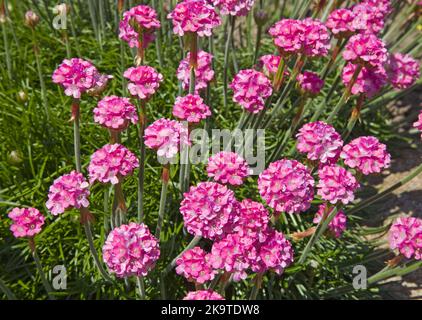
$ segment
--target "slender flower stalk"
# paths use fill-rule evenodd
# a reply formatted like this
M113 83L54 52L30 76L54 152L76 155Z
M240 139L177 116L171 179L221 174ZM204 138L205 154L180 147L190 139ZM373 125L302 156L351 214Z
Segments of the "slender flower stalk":
M4 293L6 296L8 300L17 300L16 296L14 294L7 286L1 278L0 279L0 291Z
M231 44L234 31L235 23L235 16L229 16L227 22L229 24L227 40L226 40L224 57L223 76L223 83L224 105L224 109L226 113L228 112L227 108L228 102L228 72L229 64L230 46Z
M145 294L145 289L144 278L142 276L138 276L137 278L136 276L136 281L137 285L138 293L141 300L145 300L146 295Z
M147 122L146 113L145 100L139 100L139 111L138 115L139 121L138 129L139 147L140 151L139 164L140 165L138 175L138 205L137 207L138 221L142 222L144 218L144 210L143 206L144 202L144 188L145 168L145 164L146 150L144 140L144 134Z
M263 272L260 272L256 274L254 279L253 284L252 290L250 295L249 300L256 300L258 293L261 288L264 274Z
M7 20L8 18L6 14L4 1L1 1L0 6L0 25L1 23L3 37L5 54L6 58L6 63L8 75L9 79L12 80L12 65L10 51L7 32L6 27Z
M40 260L37 252L34 238L32 237L33 238L29 238L29 247L34 260L39 274L41 278L44 287L46 291L48 296L50 300L55 300L55 297L50 294L54 292L50 284L47 279L43 270L42 264Z
M162 187L160 201L158 217L157 225L155 235L159 240L162 228L163 223L166 204L168 186L170 177L170 169L169 164L167 164L163 165L161 180L162 178Z
M342 134L344 141L348 138L352 131L356 123L359 119L360 118L361 110L364 104L365 99L365 95L361 93L358 98L356 105L353 108L344 133Z

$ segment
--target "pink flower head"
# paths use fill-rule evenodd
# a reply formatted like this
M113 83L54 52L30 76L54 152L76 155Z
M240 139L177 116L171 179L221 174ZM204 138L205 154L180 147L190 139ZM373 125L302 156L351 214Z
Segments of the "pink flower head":
M271 78L276 74L281 60L281 57L276 55L269 54L262 56L259 60L259 67L262 68L263 72L266 77Z
M95 86L96 82L96 77L98 73L97 69L89 62L79 58L73 58L71 59L64 59L57 69L53 72L52 79L54 83L59 84L65 89L65 94L72 97L76 99L80 99L82 93L83 93Z
M388 237L391 249L395 250L397 249L400 254L404 255L407 259L413 258L417 260L422 260L422 220L418 218L412 217L400 217L395 220L390 229Z
M270 164L268 168L259 175L258 184L258 189L261 196L271 208L272 208L278 213L282 212L293 213L297 213L305 211L309 208L314 195L314 181L307 167L295 160L282 159Z
M48 200L46 204L47 209L54 215L64 213L66 209L75 208L88 207L89 203L88 198L90 194L89 188L89 184L83 175L83 174L76 171L73 171L68 174L63 175L55 180L49 189Z
M252 113L257 113L263 109L265 104L265 99L269 97L272 93L272 84L265 75L258 71L251 69L247 69L245 70L241 70L234 78L231 84L230 83L230 87L234 92L233 101L240 104L244 108L248 111Z
M212 32L212 29L220 25L221 21L213 6L209 5L206 0L185 0L177 4L172 12L168 14L167 18L172 19L173 25L173 32L180 36L190 32L195 33L200 37L207 36L211 36Z
M321 121L306 124L301 128L296 136L298 138L297 143L297 148L299 152L307 154L307 158L314 161L318 160L323 164L332 164L336 162L343 146L343 142L339 133L331 126Z
M208 163L207 168L208 177L213 177L215 181L220 182L224 184L228 184L237 186L243 184L243 180L249 175L249 167L247 163L241 156L236 153L232 152L222 151L212 156L208 159Z
M189 292L183 299L184 300L225 300L221 295L216 292L213 291L209 289L207 290L202 290Z
M354 20L352 23L353 28L357 31L362 33L377 34L384 28L384 23L385 15L375 7L373 7L370 5L362 3L355 5L352 9L355 16Z
M421 133L421 140L422 138L422 110L421 110L418 116L418 120L413 124L413 127L420 131Z
M173 158L177 154L179 150L180 144L188 144L188 129L181 123L177 121L173 120L169 120L164 118L160 118L147 127L144 134L145 144L149 148L157 150L157 155L169 159Z
M347 61L364 66L372 68L382 66L387 60L387 50L383 41L376 36L372 34L358 34L351 37L347 43L343 52L343 58Z
M176 260L176 270L177 274L182 275L190 281L193 281L197 283L202 284L208 281L213 280L216 272L212 268L208 262L208 258L206 252L199 247L195 247L192 249L188 250L182 254L182 256Z
M213 56L205 51L199 50L197 57L197 66L195 69L195 90L196 94L199 90L206 88L209 82L213 79L214 75L214 71L212 68L212 63ZM184 90L186 90L189 88L190 78L190 63L189 65L190 57L190 53L188 53L186 58L181 61L177 70L177 77L182 83Z
M113 78L113 76L105 74L96 73L94 76L94 83L92 87L86 91L88 95L93 96L98 96L102 93L103 93L106 88L109 81L109 80Z
M240 204L238 210L238 216L234 225L233 231L237 232L243 236L249 237L253 240L258 240L262 236L262 232L266 230L268 225L269 219L269 214L267 210L264 205L258 202L253 201L249 199L244 199Z
M196 186L191 186L189 192L184 193L184 197L181 203L180 210L184 220L184 224L188 232L196 236L201 236L213 240L220 238L223 236L236 215L237 203L233 192L225 186L214 182L201 182Z
M91 160L88 168L89 176L89 180L91 184L97 181L105 183L117 184L122 177L132 174L135 168L139 167L139 163L137 158L133 153L123 146L117 143L115 144L107 144L93 153L91 156Z
M379 140L372 136L363 136L353 140L348 144L344 146L340 156L344 159L344 163L351 168L355 168L360 171L365 175L373 173L379 173L384 168L390 167L390 155L387 151L386 145L379 142Z
M344 204L348 204L354 200L354 193L360 185L352 174L344 168L337 165L333 165L331 166L325 166L319 169L318 173L319 177L319 182L317 186L318 190L318 195L323 199L328 201L333 204L340 202Z
M316 73L312 72L305 71L297 76L297 79L299 83L300 87L302 91L311 95L318 95L324 85L324 80L321 79Z
M205 119L212 114L208 106L204 103L202 98L198 95L187 94L189 95L182 97L177 97L175 103L173 107L173 115L181 120L185 120L191 123L199 123L203 119Z
M159 73L153 68L149 66L140 66L138 67L131 67L124 72L124 77L129 80L128 89L131 95L140 97L138 99L147 99L156 92L160 85L163 80L163 76Z
M214 0L212 1L214 6L220 9L220 14L224 15L241 16L246 16L253 6L255 1L256 0Z
M384 19L388 14L390 14L392 10L391 1L392 0L364 0L360 3L373 7L376 11L377 10L384 15Z
M129 123L136 124L138 120L136 109L130 102L129 98L125 98L114 96L107 96L97 103L97 107L93 110L94 116L94 121L98 123L104 127L112 130L119 131L125 130L128 127Z
M354 95L364 94L366 97L370 98L376 94L386 85L387 81L387 75L384 68L381 65L375 68L371 68L363 67L358 76L355 82L352 87L351 93ZM345 86L349 86L348 85L352 79L357 66L349 62L344 68L342 74L342 80Z
M328 225L328 227L331 233L337 238L341 237L342 233L346 230L347 217L342 210L338 210L336 214L333 219L332 219ZM319 209L316 214L313 220L314 225L315 224L319 224L324 216L324 214L325 214L327 218L332 212L334 208L333 208L328 212L326 212L327 208L327 207L326 203L319 205Z
M297 54L301 52L303 48L304 38L304 26L301 20L287 19L282 19L276 23L269 29L269 33L274 39L274 43L279 49L282 55L286 56L292 54Z
M142 45L145 49L154 38L153 33L155 29L160 28L160 22L157 17L155 10L150 7L146 5L138 5L123 13L123 18L119 24L119 38L127 42L131 48L135 47L139 47L139 27L142 31Z
M159 243L158 239L153 236L146 225L131 222L131 223L122 225L112 230L109 234L102 249L103 255L103 259L110 271L114 273L120 278L132 276L146 276L154 266L160 255Z
M304 35L303 52L306 56L311 57L326 56L330 48L330 35L326 26L319 20L310 18L305 18L302 22L304 29Z
M411 56L406 54L397 53L390 55L386 66L388 73L388 79L394 88L401 89L407 88L411 86L419 79L420 75L420 69L419 62L412 58Z
M329 28L334 35L339 38L345 38L351 36L355 31L353 24L354 18L355 20L355 15L352 10L343 8L342 9L338 9L331 12L325 24L327 28Z
M45 219L43 215L35 208L14 208L8 213L8 217L13 221L13 224L9 227L15 238L26 237L32 237L41 232L41 229L44 224Z

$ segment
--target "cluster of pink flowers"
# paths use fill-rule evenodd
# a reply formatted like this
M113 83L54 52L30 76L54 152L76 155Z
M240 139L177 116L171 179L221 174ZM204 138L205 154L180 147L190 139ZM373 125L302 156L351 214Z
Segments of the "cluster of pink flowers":
M333 219L332 219L328 225L328 228L333 235L337 238L341 237L342 233L346 230L347 217L342 210L338 210L336 214ZM320 205L318 210L313 220L313 223L318 224L320 223L324 216L328 217L332 212L334 208L330 208L332 209L327 212L327 206L324 202L324 204Z
M352 87L351 93L354 95L364 94L366 97L370 98L376 94L386 85L387 81L387 75L384 68L382 66L373 68L363 67L362 68L357 78ZM343 83L347 86L351 81L356 70L357 66L349 62L344 68L342 74L342 79Z
M210 108L204 103L202 98L198 95L189 94L183 97L177 97L173 109L172 114L181 120L187 121L191 123L199 123L203 119L205 119L212 114L211 113Z
M379 173L384 168L389 167L391 157L388 152L385 144L380 143L378 139L372 136L363 136L353 140L342 148L343 149L340 155L346 165L352 168L356 168L365 175L373 173Z
M258 202L253 201L249 199L246 199L239 203L238 211L238 215L236 218L233 230L244 237L249 237L253 239L259 239L262 235L262 231L266 230L269 220L269 214L267 210L264 205Z
M265 104L265 99L272 95L272 84L265 75L258 71L251 69L247 69L245 70L241 70L234 78L230 86L230 87L234 92L233 98L234 102L238 103L244 108L248 111L252 113L257 113L263 109Z
M243 16L247 15L249 11L250 11L254 4L255 0L212 0L214 6L215 6L220 9L220 13L223 15L242 16Z
M303 52L306 56L311 57L326 56L330 48L330 35L326 26L319 20L310 18L307 18L302 21L303 27L304 36L303 47Z
M160 84L163 80L163 76L159 73L153 68L149 66L141 66L137 67L132 67L128 69L124 72L124 77L129 80L128 89L131 95L140 97L138 99L147 99L156 92Z
M193 281L197 283L202 284L215 278L215 272L208 261L208 257L206 252L199 247L195 247L192 249L188 250L182 254L182 256L176 260L176 270L177 274L182 275L190 281Z
M321 79L317 74L313 72L305 71L297 76L297 79L300 87L303 92L312 95L318 95L323 87L324 85L324 80Z
M339 38L346 38L352 35L355 31L353 26L353 22L355 18L355 15L353 11L349 9L341 8L343 9L338 9L331 12L327 19L325 26L329 28L334 35Z
M276 55L269 54L263 56L259 59L259 63L258 66L263 69L262 70L265 76L269 78L273 78L277 72L281 59L281 57ZM286 73L288 71L285 71L285 75Z
M135 168L139 167L139 162L137 158L133 153L123 146L119 144L107 144L92 154L90 163L88 167L89 176L89 180L91 184L97 181L104 183L108 183L117 184L121 177L132 174Z
M387 50L383 41L376 36L372 34L358 34L351 37L347 43L343 52L343 57L346 61L350 61L354 64L358 64L372 68L382 66L387 60Z
M212 63L213 56L205 51L199 50L197 54L197 65L195 69L195 93L202 89L205 89L214 76L214 71L212 68ZM186 58L181 61L177 70L177 78L182 82L184 90L186 90L189 88L190 78L190 63L189 65L190 57L190 53L188 53Z
M68 174L63 175L55 180L49 189L48 198L46 205L47 209L54 215L64 213L66 209L74 208L89 207L89 202L88 198L90 194L89 188L89 184L83 175L83 174L76 171L73 171Z
M413 124L413 127L420 131L421 133L421 140L422 138L422 110L421 110L418 116L418 120Z
M387 64L388 79L394 88L400 89L404 89L409 87L415 83L419 79L420 75L420 69L419 62L414 59L409 55L405 54L398 53L389 55L389 60Z
M332 126L320 121L308 123L301 128L296 136L298 138L297 143L297 148L299 152L307 154L307 158L314 161L317 160L323 164L332 164L337 162L343 143L340 135Z
M354 200L354 193L360 185L352 174L344 168L337 165L328 166L328 165L319 169L318 174L319 178L319 182L317 185L318 191L318 195L324 200L326 200L333 204L340 202L347 204Z
M43 215L35 208L13 208L8 214L8 216L13 222L10 228L15 238L26 237L32 237L41 232L41 229L44 224L45 219Z
M353 13L356 15L352 23L353 28L361 33L372 34L378 34L384 27L385 14L383 13L375 7L367 4L358 4L352 7Z
M207 290L201 290L189 292L183 299L184 300L225 300L221 295L216 292L213 291L209 289Z
M102 98L98 103L97 107L93 110L94 116L94 121L106 128L117 131L125 130L128 126L130 122L136 124L138 120L136 109L130 102L129 98L125 98L114 96L109 96Z
M201 236L213 240L223 237L227 229L229 229L236 213L236 208L238 204L233 192L225 186L214 182L201 182L196 186L191 186L189 191L185 193L180 207L180 211L183 217L185 226L188 232L196 236Z
M146 276L150 270L154 268L156 262L159 258L160 254L159 245L159 241L152 235L147 227L143 224L138 224L132 223L122 225L112 230L108 236L103 247L103 259L111 272L115 273L118 277L141 276Z
M188 129L181 123L177 121L161 118L154 122L145 129L144 137L145 145L150 148L157 150L158 156L163 157L170 159L174 157L178 152L181 144L188 144Z
M119 24L119 38L127 42L131 48L135 47L139 47L139 30L133 27L133 24L137 25L138 27L142 29L142 45L145 49L154 38L153 33L155 29L160 28L160 22L157 17L155 10L150 7L146 5L138 5L123 13L123 18Z
M209 177L213 177L215 181L220 182L224 184L237 185L243 184L243 180L248 176L249 172L249 167L246 161L239 155L237 153L231 152L222 151L212 156L208 159L207 172Z
M361 3L365 5L369 6L377 10L383 14L385 16L391 13L392 9L391 0L363 0Z
M412 217L401 217L396 219L392 225L389 232L389 239L390 247L394 250L398 250L400 254L404 256L409 259L413 258L417 260L422 260L422 220L418 218Z
M206 0L186 0L176 4L175 8L167 17L173 21L173 32L181 37L186 33L196 33L199 37L207 36L211 36L212 32L212 29L220 25L221 21L213 6L209 5Z
M261 196L271 208L272 208L278 213L282 212L293 213L297 213L305 211L309 208L314 195L314 181L307 167L295 160L283 159L272 163L259 175L258 184L258 189Z

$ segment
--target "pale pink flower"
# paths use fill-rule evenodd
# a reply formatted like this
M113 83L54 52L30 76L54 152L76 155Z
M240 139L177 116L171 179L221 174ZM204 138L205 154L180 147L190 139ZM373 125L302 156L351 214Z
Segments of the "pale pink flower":
M212 156L208 159L208 163L207 168L208 177L213 177L215 181L220 182L224 184L228 184L237 186L243 184L244 179L249 175L249 167L247 163L241 156L236 153L232 152L222 151Z
M313 96L319 94L324 85L324 80L321 79L317 74L313 72L305 71L297 76L297 78L299 85L301 89L304 93L307 93Z
M285 212L290 213L299 213L305 211L309 208L314 195L314 181L307 167L295 160L282 159L270 164L268 168L259 175L258 184L258 189L261 196L272 209L277 213Z
M257 113L263 109L265 104L265 99L272 95L272 85L268 78L260 72L252 69L248 69L244 70L241 70L234 78L229 87L234 91L233 100L234 102L238 103L249 112L253 113Z
M366 97L370 98L376 94L386 85L387 81L387 75L384 68L381 66L373 68L363 67L362 68L355 82L352 87L351 93L354 95L364 94ZM342 80L345 86L348 86L353 77L355 71L357 66L349 62L344 68L342 72Z
M83 174L76 171L73 171L68 174L63 175L55 180L49 189L48 198L46 205L47 209L54 215L57 215L63 213L68 209L74 208L89 207L89 202L88 198L90 194L89 188L89 184L83 175Z
M146 276L154 267L160 255L159 243L158 239L153 236L146 225L131 222L131 223L122 225L112 230L109 234L102 249L103 255L103 259L110 271L114 273L120 278L132 276Z
M206 252L199 247L195 247L192 249L188 250L183 253L181 257L176 260L176 273L183 276L188 280L201 284L214 279L216 272L212 268L208 261L208 257Z
M207 290L202 290L189 292L183 299L184 300L225 300L221 295L216 292L213 291L209 289Z
M212 62L213 56L205 51L199 50L197 56L197 66L195 69L195 93L197 93L201 90L206 88L209 82L213 79L214 75L214 71L212 68ZM182 60L181 61L177 70L177 77L182 83L184 90L188 90L190 82L190 52L188 52L187 57Z
M318 191L318 195L324 200L326 200L333 204L340 202L344 204L348 204L354 200L354 193L360 185L352 174L344 168L337 165L333 165L331 166L325 166L319 169L318 173L319 177L319 182L317 185Z
M339 133L332 126L320 121L308 123L301 128L296 136L297 138L297 148L299 152L307 154L307 158L314 161L318 160L321 164L331 164L336 162L343 146L343 142Z
M246 16L253 6L255 1L256 0L212 0L214 6L218 8L219 8L221 16L222 15L229 15L229 14L233 16Z
M41 229L44 224L45 219L43 215L35 208L13 208L8 214L8 216L13 222L10 228L15 238L26 237L32 237L41 232Z
M259 60L259 65L258 63L259 68L262 68L262 71L266 77L271 78L272 78L276 75L281 59L281 57L276 55L275 55L270 54L262 56ZM285 74L287 73L285 70Z
M422 110L421 110L418 116L418 120L414 123L413 122L413 127L420 131L421 133L421 140L422 138Z
M230 226L237 212L237 202L233 192L225 186L214 182L201 182L196 186L191 186L189 191L185 193L180 207L180 211L183 217L185 226L188 232L196 236L201 236L213 240L224 237L226 231Z
M418 61L411 56L407 54L396 53L390 55L386 67L388 75L388 79L394 88L401 89L405 89L411 86L419 79L420 75L420 66Z
M413 258L417 260L422 260L422 219L414 217L398 217L393 223L389 231L389 235L388 236L391 249L396 250L408 259Z
M329 223L328 226L329 231L337 238L341 237L342 233L346 230L347 217L342 210L338 210L335 215ZM327 207L326 203L320 205L318 210L314 217L313 222L315 224L319 224L324 216L329 217L332 213L334 208L331 208L328 213L327 211L326 213Z
M355 168L365 175L373 173L379 173L384 168L389 168L391 156L387 151L386 145L379 142L378 138L371 136L362 136L351 141L351 142L344 146L340 156L344 159L344 163L351 168Z
M88 168L89 176L89 180L91 184L97 181L105 183L117 184L121 178L132 174L135 169L140 166L137 158L133 153L123 146L117 143L115 144L107 144L93 153L91 156L91 160Z
M205 119L211 115L210 108L204 103L202 98L198 95L189 94L183 97L177 97L173 109L172 114L181 120L185 120L191 123L198 123L202 120Z
M343 8L337 9L331 12L327 19L325 24L327 28L329 28L334 35L339 38L346 38L352 35L355 31L353 24L354 18L355 20L355 15L352 10Z
M137 67L131 67L124 72L123 76L129 80L128 89L132 96L136 96L140 99L147 99L156 92L160 85L163 80L163 76L159 73L153 68L149 66L139 66Z
M211 36L212 32L212 29L220 25L221 21L213 6L209 5L206 0L186 0L176 4L174 10L168 14L167 18L172 20L173 24L173 32L180 36L190 32L195 33L200 37L207 36Z
M112 130L119 131L125 130L128 127L129 123L136 124L138 120L136 109L130 102L129 98L125 98L114 96L107 96L98 102L97 107L93 109L94 117L94 121L98 123L104 127Z
M310 18L307 18L302 21L304 32L303 52L306 56L311 57L316 57L325 56L328 54L330 47L330 35L326 26L319 20Z
M343 57L346 61L350 61L354 64L359 64L363 66L370 67L378 67L383 65L387 60L388 55L386 47L383 41L376 36L372 34L358 34L351 37L348 41L343 52Z
M274 43L278 48L282 55L298 54L302 51L304 42L304 26L301 20L287 19L282 19L273 25L269 30L269 34L273 37Z
M384 24L385 14L376 8L366 4L356 4L352 9L355 16L354 20L352 23L354 29L362 33L377 34L384 28Z

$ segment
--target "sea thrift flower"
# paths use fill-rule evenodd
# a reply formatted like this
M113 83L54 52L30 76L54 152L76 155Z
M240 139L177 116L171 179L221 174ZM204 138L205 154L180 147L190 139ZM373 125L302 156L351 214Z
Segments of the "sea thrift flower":
M199 90L206 88L209 82L213 79L214 75L214 71L212 68L212 63L213 56L205 51L199 50L197 56L197 66L195 69L195 90L196 94ZM181 61L177 70L177 77L182 83L184 90L188 90L190 81L190 63L189 65L190 58L190 54L188 51L187 57Z
M188 144L188 129L181 123L177 121L173 120L169 120L164 118L160 118L147 127L144 134L145 144L149 148L157 150L157 155L169 159L173 158L178 152L180 144Z
M240 104L244 108L248 111L252 113L257 113L263 109L265 104L265 99L269 97L272 93L272 87L271 83L261 72L251 69L241 70L234 78L231 84L230 83L230 87L234 92L233 101Z
M207 168L208 177L213 177L215 181L220 182L224 184L239 185L243 184L243 180L248 176L249 172L249 167L246 161L240 156L236 153L223 151L212 156L208 159L208 163Z
M128 69L124 73L124 77L129 80L128 89L132 96L136 96L140 99L147 99L156 92L160 84L163 80L163 76L159 73L153 68L149 66L141 66L137 67L132 67Z
M355 82L352 87L351 93L354 95L364 94L366 97L370 98L376 94L386 85L387 81L387 74L382 66L378 66L377 68L372 68L363 67L358 76ZM357 66L349 62L344 68L342 72L342 80L345 86L348 86L353 77L355 71Z
M401 89L407 88L411 86L419 79L420 75L420 69L419 62L414 59L409 55L405 54L398 53L389 55L388 62L386 66L388 74L388 79L394 88Z
M222 237L236 214L237 202L232 191L225 186L214 182L201 182L196 186L191 186L189 191L185 193L180 207L180 211L183 217L185 226L188 232L196 236L201 236L213 240L217 239Z
M139 37L138 28L142 28L142 45L145 49L148 45L154 38L153 34L154 30L160 28L160 22L157 17L155 10L150 7L146 5L138 5L123 13L123 18L119 24L119 38L127 42L131 48L135 47L139 47ZM135 25L135 28L132 26Z
M261 196L271 208L272 208L278 213L282 212L293 213L297 213L305 211L309 208L314 195L314 181L307 167L295 160L282 159L278 161L271 163L268 168L259 175L258 184L258 189Z
M353 28L358 31L362 33L377 34L384 28L384 24L385 14L380 11L376 8L366 4L357 4L352 9L355 16L354 20L352 23Z
M172 12L168 14L167 18L172 19L173 25L173 32L180 36L190 32L195 33L200 37L207 36L211 36L213 29L221 24L221 19L217 14L213 6L209 5L205 0L188 0L177 3Z
M46 204L47 209L54 215L64 213L66 209L75 208L88 207L89 203L88 198L90 194L89 188L89 184L83 175L83 174L76 171L73 171L68 174L63 175L55 180L49 189L48 200Z
M304 39L304 27L302 21L298 20L290 19L282 19L276 23L269 29L269 33L274 39L274 43L279 49L282 55L286 56L292 54L296 54L300 53L303 47Z
M314 161L318 160L323 164L332 164L336 162L343 146L343 142L339 133L331 126L321 121L306 124L301 128L296 136L298 138L297 143L297 148L299 152L307 154L307 158Z
M183 299L184 300L225 300L221 295L209 289L207 290L202 290L189 292Z
M89 62L79 58L74 58L70 59L65 59L53 73L52 78L53 82L62 86L65 90L65 94L74 98L79 99L83 93L95 86L96 82L96 77L98 73L97 69Z
M343 9L338 9L331 12L325 24L328 29L333 33L335 37L341 38L345 38L351 36L355 31L355 29L352 23L353 23L355 16L352 10L341 8Z
M129 98L123 98L115 96L107 96L97 103L97 107L93 110L94 116L94 121L98 123L104 127L112 130L119 131L126 129L130 123L136 124L138 120L136 109L130 102Z
M422 138L422 109L419 114L418 119L413 125L413 127L420 131L421 133L421 140Z
M187 94L189 95L182 97L177 97L175 103L173 107L173 115L181 120L185 120L191 123L199 123L203 119L205 119L212 114L208 106L204 103L202 98L198 95Z
M363 66L371 67L375 67L382 66L387 60L387 50L383 41L376 36L372 34L358 34L351 37L347 43L343 52L343 57L346 61L350 61L354 64L359 64Z
M25 13L25 25L31 28L35 28L35 26L39 23L40 19L38 15L34 12L30 10Z
M8 213L8 217L13 221L13 224L9 227L15 238L26 237L32 237L41 232L41 229L44 224L45 219L43 215L35 208L14 208Z
M388 237L391 249L396 250L408 259L413 258L417 260L422 260L422 220L418 218L412 217L400 217L395 220L390 229Z
M327 28L321 21L312 18L308 18L302 21L304 32L303 53L308 57L326 56L330 48L330 35Z
M258 202L253 201L249 199L246 199L239 203L238 211L238 215L234 227L233 231L237 232L243 236L251 237L253 239L257 239L263 234L261 234L267 227L269 220L269 214L267 210L264 205Z
M333 235L337 238L341 237L342 233L346 230L347 217L342 210L338 210L336 214L333 219L332 219L328 225L328 228ZM334 208L331 208L330 212L326 212L327 208L327 207L325 203L321 205L320 205L318 210L313 220L314 225L315 224L319 224L324 216L324 214L327 218L332 212Z
M255 1L256 0L214 0L212 1L214 6L220 9L220 14L224 15L241 16L246 16L253 6Z
M318 95L324 85L324 80L321 79L316 73L312 72L305 71L297 76L297 79L299 83L299 85L302 91L311 95Z
M363 0L361 3L374 8L384 15L385 18L392 10L391 1L392 0Z
M122 177L132 174L135 168L139 167L139 163L137 158L133 153L123 146L117 143L115 144L107 144L93 153L88 168L89 176L89 180L91 184L97 181L105 183L117 184Z
M360 185L352 174L344 168L337 165L330 166L325 166L319 169L318 173L319 177L319 182L317 186L318 190L318 195L323 199L328 201L333 204L340 202L347 204L354 200L354 193Z
M110 271L114 273L120 278L132 276L146 276L150 270L154 268L156 262L160 256L159 243L158 239L153 236L145 224L130 223L122 225L112 230L109 234L102 249L103 255L103 259Z
M207 253L199 247L195 247L192 249L188 250L182 254L182 256L176 260L176 270L177 274L181 275L190 281L194 281L197 283L202 284L213 279L215 275L215 271L213 270L208 262Z
M263 74L269 78L273 77L277 72L281 59L281 57L276 55L269 54L262 56L259 60L259 67L263 69Z
M386 145L379 142L377 138L370 136L363 136L353 140L348 144L344 146L340 156L344 159L344 163L351 168L355 168L360 171L365 175L373 173L379 173L384 168L390 167L390 155L387 151Z

